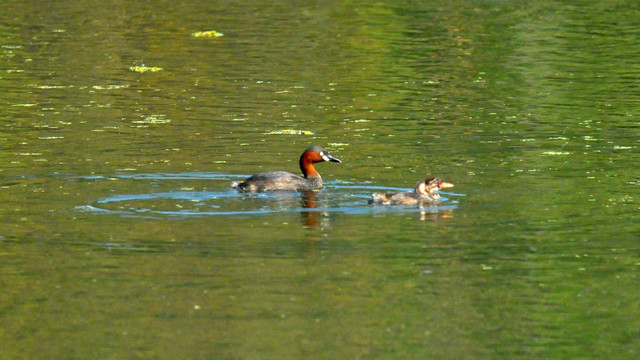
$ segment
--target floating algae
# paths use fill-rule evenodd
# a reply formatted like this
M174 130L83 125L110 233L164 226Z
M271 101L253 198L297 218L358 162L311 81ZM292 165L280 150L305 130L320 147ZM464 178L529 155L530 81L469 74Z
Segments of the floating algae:
M277 135L281 134L294 135L311 135L315 134L311 131L305 130L285 129L280 129L282 130L277 130L266 133L268 135Z
M163 68L157 67L150 67L143 65L139 66L133 66L129 67L129 70L132 71L140 73L144 73L148 71L151 72L158 72L163 70Z
M215 38L224 36L224 34L216 31L214 30L210 30L212 31L201 31L195 32L191 34L192 37L201 38L199 37L206 38Z

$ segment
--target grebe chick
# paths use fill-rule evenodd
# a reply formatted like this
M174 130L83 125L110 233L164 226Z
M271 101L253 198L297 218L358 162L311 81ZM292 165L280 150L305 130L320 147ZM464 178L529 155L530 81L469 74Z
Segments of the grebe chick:
M413 205L425 203L434 203L440 200L441 196L438 192L440 189L453 187L454 185L436 178L428 177L427 178L417 183L416 184L413 192L398 192L374 193L369 201L370 204L379 205Z

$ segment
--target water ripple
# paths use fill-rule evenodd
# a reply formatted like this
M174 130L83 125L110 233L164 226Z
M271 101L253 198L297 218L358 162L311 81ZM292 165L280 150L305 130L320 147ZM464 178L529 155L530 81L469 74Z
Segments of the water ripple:
M387 187L362 184L348 184L338 181L327 182L325 187L322 191L295 192L241 193L227 187L231 179L247 177L243 175L208 173L180 173L178 174L135 174L83 177L83 180L99 181L113 179L158 181L159 180L212 180L212 185L220 185L220 191L170 191L128 194L118 194L98 199L92 203L78 206L78 210L87 213L145 217L176 217L254 215L280 213L306 213L311 212L357 214L432 212L456 209L458 201L450 198L460 197L465 195L448 192L442 192L443 197L440 203L427 206L374 206L367 204L372 192L393 190L410 191L408 188Z

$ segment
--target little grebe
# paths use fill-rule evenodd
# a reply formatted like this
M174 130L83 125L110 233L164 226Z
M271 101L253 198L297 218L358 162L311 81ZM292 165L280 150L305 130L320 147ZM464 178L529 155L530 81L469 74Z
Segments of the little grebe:
M425 203L436 203L441 197L437 190L453 187L454 185L450 183L444 182L439 179L431 177L425 179L416 183L413 192L400 192L378 193L374 193L369 201L370 204L379 205L413 205Z
M314 167L314 163L326 161L336 162L340 163L342 161L328 153L325 149L319 146L311 146L304 151L299 160L299 165L304 177L285 171L266 171L255 174L239 183L232 184L238 191L247 192L288 191L297 191L316 190L323 187L322 179Z

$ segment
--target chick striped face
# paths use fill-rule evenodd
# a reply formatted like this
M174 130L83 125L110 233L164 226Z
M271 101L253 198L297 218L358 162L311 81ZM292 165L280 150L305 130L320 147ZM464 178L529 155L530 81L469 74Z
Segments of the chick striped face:
M420 184L425 186L421 188L426 192L431 193L438 190L453 187L454 185L436 178L428 177Z

